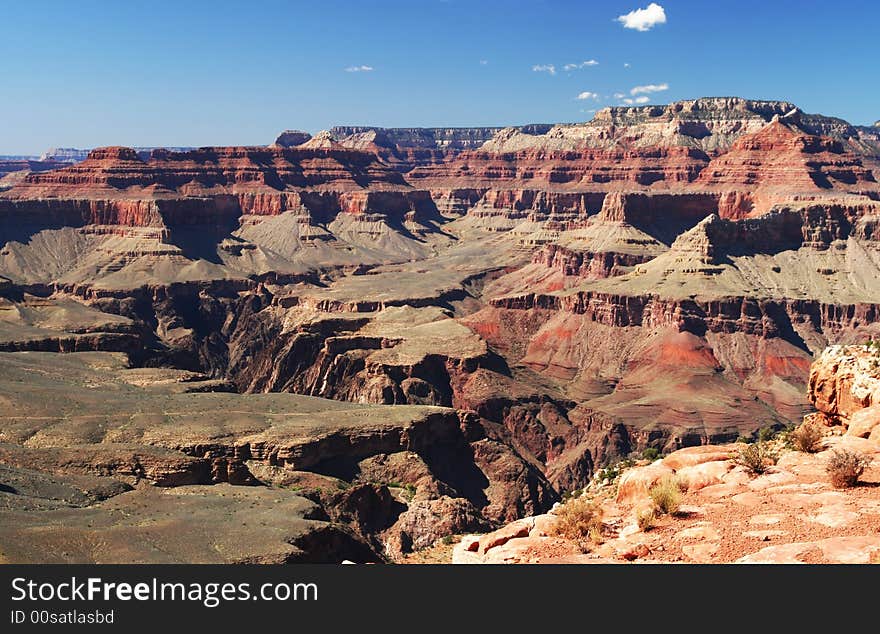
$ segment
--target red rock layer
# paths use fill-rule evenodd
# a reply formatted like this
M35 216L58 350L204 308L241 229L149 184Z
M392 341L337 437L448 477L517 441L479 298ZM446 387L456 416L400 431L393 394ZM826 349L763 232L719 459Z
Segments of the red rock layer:
M601 190L610 186L622 187L673 186L694 181L710 159L703 151L682 147L621 150L587 149L567 151L525 150L517 152L501 154L477 150L462 153L445 164L414 168L406 178L416 186L423 182L435 187L451 183L461 186L466 183L474 186L495 184L506 181L513 181L532 188L543 186L581 187Z
M28 227L51 228L62 226L107 225L150 227L165 227L187 225L227 226L237 218L240 213L235 199L227 195L220 196L165 199L109 199L83 198L66 200L54 198L26 200L5 200L0 197L0 221Z
M422 220L437 214L428 192L409 189L400 174L368 153L334 146L330 148L248 148L242 147L208 148L186 152L154 151L151 159L143 162L131 148L113 147L94 149L85 161L56 171L29 175L25 181L0 197L0 214L31 224L50 223L72 226L91 224L154 226L177 224L224 224L226 219L244 214L276 215L289 210L303 210L316 222L330 222L338 213L361 214L377 213L400 220Z
M532 262L557 270L564 275L592 279L599 279L624 274L631 267L649 260L652 256L610 252L599 253L584 251L577 251L552 243L545 246L534 254Z
M789 199L793 194L839 190L856 191L876 189L877 183L871 170L864 166L860 158L846 151L840 142L829 138L808 135L779 121L775 121L755 134L742 137L735 142L729 151L714 159L700 174L694 185L711 189L728 189L719 210L723 217L739 217L766 210L771 204Z
M776 300L736 297L714 300L687 299L675 300L648 295L632 296L593 291L580 291L567 295L526 294L489 300L492 306L517 310L545 309L587 316L592 321L615 327L676 325L678 329L702 336L707 332L731 333L738 332L767 338L792 336L791 323L808 322L824 331L837 332L857 329L862 324L880 321L880 304L863 303L843 305L829 304L814 300L780 299Z
M716 212L718 208L718 195L709 193L634 193L612 192L605 195L599 219L604 221L623 222L639 227L665 223L674 224L683 221L692 225L709 215Z
M397 189L406 186L400 174L379 162L374 155L346 148L216 147L183 152L154 151L149 161L141 161L133 149L118 147L94 149L84 162L57 171L31 175L11 193L19 197L57 196L62 197L102 189L125 190L132 188L153 189L153 194L176 193L187 195L214 193L217 189L274 190L303 187L352 191L369 187L373 189Z

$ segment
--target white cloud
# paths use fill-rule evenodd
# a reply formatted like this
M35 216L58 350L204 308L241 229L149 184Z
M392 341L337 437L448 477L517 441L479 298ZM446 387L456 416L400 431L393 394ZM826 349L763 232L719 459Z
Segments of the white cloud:
M355 66L351 66L344 69L347 72L370 72L374 70L373 66L363 65L359 65Z
M627 62L623 64L624 68L630 68L631 64Z
M646 96L641 96L633 99L629 98L626 98L622 100L624 104L629 105L643 104L648 103L650 99Z
M481 60L479 61L480 65L488 65L488 60Z
M589 91L584 91L579 94L575 99L582 100L597 99L600 97L597 93Z
M625 93L622 93L618 92L613 95L615 99L622 99L625 97Z
M554 65L550 64L545 64L541 65L535 65L531 68L535 72L546 72L552 75L556 75L556 69Z
M579 63L571 63L563 65L563 70L568 71L585 68L598 65L600 63L593 59Z
M619 16L616 20L622 24L625 28L644 32L649 30L658 24L663 24L667 22L664 8L659 4L652 2L646 8L634 10L627 14Z
M669 86L666 82L661 84L654 84L638 86L635 87L630 90L630 95L647 94L664 91L668 90Z

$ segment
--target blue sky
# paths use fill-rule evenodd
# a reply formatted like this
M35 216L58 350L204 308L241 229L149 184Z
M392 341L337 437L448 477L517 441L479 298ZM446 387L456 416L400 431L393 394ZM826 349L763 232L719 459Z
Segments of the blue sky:
M727 95L791 100L805 110L842 117L861 125L880 120L878 8L872 0L730 0L658 0L666 22L628 29L617 17L648 6L649 0L602 1L576 0L360 0L214 2L101 2L96 0L23 2L5 0L0 3L0 154L37 153L50 146L264 144L286 127L314 132L338 123L395 126L493 125L588 120L596 108L646 97L652 104L702 96ZM638 85L667 89L631 93ZM554 66L554 73L533 67ZM565 70L567 63L584 67Z

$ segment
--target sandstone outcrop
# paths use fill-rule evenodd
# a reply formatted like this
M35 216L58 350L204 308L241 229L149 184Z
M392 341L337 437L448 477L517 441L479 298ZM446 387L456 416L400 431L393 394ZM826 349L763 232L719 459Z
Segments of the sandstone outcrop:
M880 503L871 485L880 471L870 470L863 478L868 486L843 492L831 488L823 466L834 448L848 446L847 437L833 436L826 439L826 448L818 454L782 453L776 466L762 476L750 476L730 458L732 447L706 445L701 448L706 461L673 469L659 463L629 468L622 474L616 499L608 486L592 485L582 494L595 500L602 510L602 532L586 547L556 533L556 512L523 519L488 534L463 537L452 550L451 562L462 564L503 563L518 564L545 563L872 563L880 554L880 539L875 532L880 523ZM659 516L648 529L640 528L637 518L653 505L643 486L652 486L663 476L676 478L683 490L680 511L674 516ZM688 464L696 454L673 452L663 459L671 464ZM868 443L858 447L876 460L880 454L880 444Z
M819 412L815 417L828 424L846 426L848 434L880 442L880 350L873 343L869 345L832 346L824 351L811 368L809 380L810 400Z

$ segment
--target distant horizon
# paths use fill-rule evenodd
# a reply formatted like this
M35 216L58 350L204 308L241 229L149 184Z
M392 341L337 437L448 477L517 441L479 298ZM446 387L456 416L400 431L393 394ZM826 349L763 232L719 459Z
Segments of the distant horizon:
M661 0L651 12L644 11L650 0L609 0L598 4L566 0L426 0L422 2L326 0L319 6L306 1L259 0L251 4L158 0L147 6L86 0L79 3L47 0L39 5L15 3L5 8L0 30L0 55L11 61L4 70L5 99L0 104L0 154L36 156L51 147L265 145L284 129L301 129L312 133L338 125L389 127L479 127L589 121L597 110L610 106L660 105L696 95L780 95L807 112L842 118L854 125L871 126L880 118L880 86L871 80L880 64L874 21L858 18L876 11L868 0L838 0L832 13L821 0L802 0L796 7L758 0L708 4L697 0Z
M38 157L51 149L58 150L73 150L84 151L102 147L117 146L135 148L194 148L239 146L244 147L259 147L271 145L276 137L286 131L303 131L313 136L322 131L340 127L355 127L393 129L454 129L522 127L533 125L576 125L590 122L597 113L593 113L588 119L574 121L532 121L519 123L472 125L378 125L367 123L335 123L323 128L310 130L295 126L281 127L270 140L258 143L214 143L202 144L176 143L163 145L146 143L138 144L113 143L106 145L87 145L79 147L60 145L48 146L35 153L20 153L6 152L0 146L0 157ZM759 97L743 97L735 95L705 95L700 97L678 99L667 102L660 102L621 106L605 106L609 108L632 109L656 106L666 106L672 103L702 99L737 98L752 101L785 102L791 103L807 115L818 115L841 119L856 127L874 127L878 121L863 124L850 121L836 115L823 112L808 112L789 99L775 99Z

